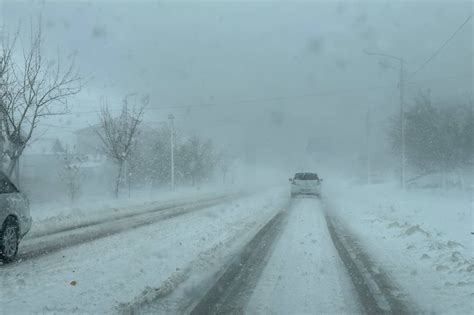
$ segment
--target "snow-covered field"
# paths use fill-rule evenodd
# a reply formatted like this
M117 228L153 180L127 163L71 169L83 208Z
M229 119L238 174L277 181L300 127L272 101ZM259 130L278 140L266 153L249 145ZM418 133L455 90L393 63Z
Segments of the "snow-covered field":
M265 268L247 308L248 314L311 314L316 312L322 314L355 314L362 313L362 309L357 299L357 294L333 244L327 228L325 216L319 200L312 198L302 198L294 200L288 214L288 222Z
M126 305L140 299L151 288L169 288L188 278L193 273L198 273L202 270L218 270L225 261L278 210L284 205L289 197L279 189L243 198L238 200L200 210L160 222L89 242L49 254L2 267L0 275L1 290L0 303L5 314L26 313L115 313Z
M325 207L330 214L336 216L340 225L359 240L364 249L368 251L373 261L378 264L417 305L420 310L424 312L459 314L472 314L474 310L474 277L473 238L473 210L472 195L460 191L422 190L410 190L403 192L390 184L363 186L349 186L342 183L327 183L325 190Z

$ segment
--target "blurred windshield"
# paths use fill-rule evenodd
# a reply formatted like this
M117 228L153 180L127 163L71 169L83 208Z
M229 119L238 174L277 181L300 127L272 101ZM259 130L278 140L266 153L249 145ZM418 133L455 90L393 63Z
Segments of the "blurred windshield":
M198 0L0 0L0 314L474 314L474 195L473 0L232 0L218 1Z

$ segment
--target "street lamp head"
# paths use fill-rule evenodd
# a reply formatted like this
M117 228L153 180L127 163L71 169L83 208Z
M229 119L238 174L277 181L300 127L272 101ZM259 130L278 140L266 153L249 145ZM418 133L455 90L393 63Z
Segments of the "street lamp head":
M365 49L363 49L363 52L368 55L372 56L376 56L385 57L397 60L402 63L403 63L403 58L396 56L394 56L389 54L376 52L372 52Z

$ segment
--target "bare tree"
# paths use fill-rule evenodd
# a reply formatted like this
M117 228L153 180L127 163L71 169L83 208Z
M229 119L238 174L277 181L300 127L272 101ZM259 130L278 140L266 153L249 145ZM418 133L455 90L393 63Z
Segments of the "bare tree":
M67 194L71 202L74 202L78 197L81 191L81 185L85 175L81 165L83 162L83 158L76 154L72 151L67 148L60 154L58 154L58 159L61 164L59 171L59 176L60 180L64 183Z
M217 163L214 148L211 140L207 140L205 141L196 135L190 137L182 144L178 148L176 156L176 163L178 172L184 180L191 180L192 186L210 178L214 170Z
M115 196L118 197L121 183L122 183L125 163L129 160L136 143L135 139L138 135L139 130L138 127L142 121L144 109L144 105L139 107L134 106L130 110L125 98L120 116L114 118L107 103L102 109L99 116L100 120L100 126L95 130L102 143L102 150L106 156L112 160L117 165L117 173L115 189Z
M67 67L63 69L59 56L54 64L43 59L42 46L43 39L40 26L36 31L32 31L29 46L22 51L22 57L19 62L15 62L14 50L18 32L11 41L5 40L8 36L3 35L2 49L0 59L0 74L1 80L0 109L3 132L9 145L4 149L4 153L9 158L7 172L10 177L15 170L15 179L19 182L19 159L43 117L64 114L67 110L67 101L69 97L80 92L81 88L81 80L75 68L74 60L71 61Z
M5 108L4 101L9 94L9 87L13 84L11 81L11 69L13 49L17 40L18 32L14 34L12 40L3 30L0 31L0 35L2 38L0 56L0 107ZM6 139L4 130L3 125L4 125L3 112L4 111L0 110L0 168L2 171L4 167L5 151Z

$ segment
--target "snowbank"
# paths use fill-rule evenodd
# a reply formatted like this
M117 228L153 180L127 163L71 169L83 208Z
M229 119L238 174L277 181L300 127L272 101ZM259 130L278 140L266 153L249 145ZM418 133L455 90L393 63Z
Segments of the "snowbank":
M220 196L238 191L237 188L209 186L204 187L196 187L178 188L174 191L168 190L145 190L132 192L131 197L123 196L117 199L109 196L92 196L77 203L55 202L37 204L33 203L30 206L31 215L33 219L33 225L31 230L27 237L33 237L55 230L71 226L79 225L102 220L119 217L129 213L146 211L148 209L170 206L175 204L196 201Z
M328 183L325 188L326 202L326 209L331 215L336 216L346 229L358 239L374 260L399 286L407 294L416 302L421 310L425 312L468 314L473 312L474 290L474 264L472 240L473 222L472 210L473 204L472 195L457 191L425 190L411 190L403 192L391 184L356 186L350 186L339 183Z

